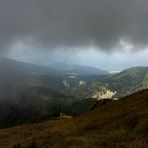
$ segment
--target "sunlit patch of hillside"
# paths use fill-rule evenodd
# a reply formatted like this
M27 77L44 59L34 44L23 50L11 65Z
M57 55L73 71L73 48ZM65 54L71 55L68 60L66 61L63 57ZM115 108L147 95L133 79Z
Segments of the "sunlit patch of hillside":
M99 91L95 93L92 97L93 98L95 98L99 100L104 99L113 99L113 98L116 93L116 91L112 91L107 89L104 91Z
M63 83L65 87L69 88L69 82L66 80L64 80Z
M81 80L80 82L79 80L79 86L85 85L86 83L86 82Z

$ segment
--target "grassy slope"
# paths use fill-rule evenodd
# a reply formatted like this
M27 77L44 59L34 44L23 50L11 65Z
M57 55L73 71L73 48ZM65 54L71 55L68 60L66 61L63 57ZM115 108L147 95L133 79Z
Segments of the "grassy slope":
M122 99L114 103L110 102L104 105L100 105L96 107L88 113L71 119L53 120L40 123L32 124L26 124L6 129L0 129L0 147L4 148L11 147L15 143L20 143L22 147L26 147L32 143L32 141L35 141L38 147L43 147L47 146L52 147L85 147L85 148L89 147L93 148L102 147L137 147L148 148L148 90L142 91Z

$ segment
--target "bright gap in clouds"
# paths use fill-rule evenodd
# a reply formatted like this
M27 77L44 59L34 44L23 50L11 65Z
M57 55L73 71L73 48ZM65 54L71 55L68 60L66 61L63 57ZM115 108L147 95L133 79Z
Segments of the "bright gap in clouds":
M19 41L12 46L11 49L7 55L7 57L8 57L21 61L37 64L48 66L51 62L59 62L66 63L83 65L87 65L97 67L111 72L116 71L121 71L121 70L135 66L148 66L148 48L134 52L132 51L134 47L134 46L124 41L120 40L118 46L115 48L121 48L115 50L111 52L104 52L103 50L99 50L98 47L91 46L89 47L80 47L69 49L56 49L50 50L42 49L38 49L30 44L31 45L27 45L21 41Z

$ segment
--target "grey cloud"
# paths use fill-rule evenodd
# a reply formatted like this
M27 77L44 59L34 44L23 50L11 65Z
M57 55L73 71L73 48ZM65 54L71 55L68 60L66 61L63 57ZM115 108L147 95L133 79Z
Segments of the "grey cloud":
M11 48L11 44L18 40L23 40L27 45L29 39L33 40L32 44L35 44L45 48L50 47L69 47L86 46L92 44L99 47L104 50L108 50L113 48L117 44L119 40L123 38L127 40L136 46L140 46L144 47L147 46L148 40L148 18L147 20L148 12L148 0L0 0L0 48L1 52L10 48Z

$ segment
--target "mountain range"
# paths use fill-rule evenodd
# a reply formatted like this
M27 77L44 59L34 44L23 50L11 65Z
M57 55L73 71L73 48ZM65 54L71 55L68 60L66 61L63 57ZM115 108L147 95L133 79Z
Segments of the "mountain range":
M0 60L0 70L1 68L0 77L0 127L6 127L17 124L28 122L37 122L37 121L50 119L50 118L59 116L60 113L64 113L68 115L79 115L83 113L87 112L98 102L105 99L111 99L118 100L118 99L131 94L140 90L148 88L148 67L135 67L128 69L116 74L112 74L100 69L85 66L67 65L56 63L46 67L38 65L20 62L10 59L4 58ZM92 72L86 72L90 70Z
M128 69L116 74L112 74L106 71L96 68L87 66L75 65L57 63L53 63L48 66L47 67L28 63L25 63L6 58L2 58L4 59L0 59L0 67L1 71L0 76L0 86L7 85L29 86L44 87L48 88L51 90L57 91L63 93L67 95L73 95L78 97L87 98L92 97L95 93L99 92L103 92L109 90L115 92L116 90L116 97L121 97L145 88L148 88L148 67L135 67Z

